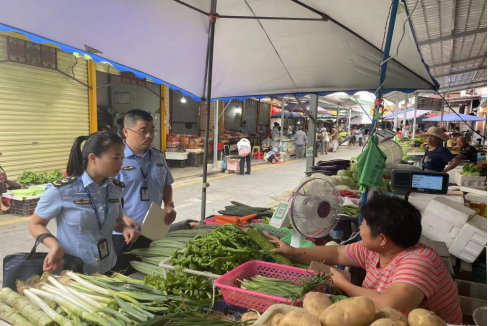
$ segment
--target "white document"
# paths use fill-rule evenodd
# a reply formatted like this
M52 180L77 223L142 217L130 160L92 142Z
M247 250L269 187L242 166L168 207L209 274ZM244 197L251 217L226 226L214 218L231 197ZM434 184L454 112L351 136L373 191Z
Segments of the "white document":
M165 224L165 219L166 213L161 207L153 203L152 202L150 207L144 219L142 226L141 234L146 237L152 240L158 240L163 238L169 231L170 225Z

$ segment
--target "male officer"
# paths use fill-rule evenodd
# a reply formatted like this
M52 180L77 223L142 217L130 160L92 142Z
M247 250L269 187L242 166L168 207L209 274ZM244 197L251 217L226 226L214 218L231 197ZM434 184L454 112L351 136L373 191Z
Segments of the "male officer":
M172 199L172 184L174 180L162 152L151 147L157 131L154 125L152 117L148 112L139 109L135 109L126 113L124 117L124 127L123 131L126 145L123 164L117 179L125 183L125 187L122 193L124 201L124 219L128 225L140 230L143 220L152 203L163 205L166 212L165 223L169 225L175 220L176 216ZM124 271L127 275L135 271L130 267L130 261L135 260L136 256L123 254L133 249L149 247L151 240L141 235L136 243L127 245L122 235L114 232L113 241L117 257L117 262L113 270L119 272ZM172 225L174 231L176 225Z

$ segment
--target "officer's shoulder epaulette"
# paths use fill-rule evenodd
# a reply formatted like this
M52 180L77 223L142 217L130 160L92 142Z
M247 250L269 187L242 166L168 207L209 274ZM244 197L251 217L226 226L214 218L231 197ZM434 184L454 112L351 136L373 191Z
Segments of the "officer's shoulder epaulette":
M153 147L151 147L151 149L161 153L164 154L164 152L160 150Z
M79 178L77 177L67 177L67 178L55 181L52 183L55 187L59 187L70 184L74 182Z
M111 179L112 183L117 186L124 188L125 187L125 183L120 181L116 179Z

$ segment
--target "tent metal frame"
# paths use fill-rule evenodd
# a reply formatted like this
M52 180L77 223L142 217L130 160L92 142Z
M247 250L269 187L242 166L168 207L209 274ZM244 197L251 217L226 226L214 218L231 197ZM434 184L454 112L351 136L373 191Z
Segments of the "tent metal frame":
M384 44L384 51L378 48L364 38L359 35L329 16L309 6L298 0L289 0L306 9L322 17L317 19L307 19L276 17L242 16L234 16L224 15L220 16L217 12L217 0L211 0L210 9L208 13L200 9L186 3L180 0L174 0L175 2L209 17L209 27L207 53L207 61L205 75L204 91L203 94L207 94L206 99L201 99L207 102L206 133L204 147L204 161L202 187L201 210L201 221L205 220L206 212L206 191L209 186L207 180L209 139L211 100L212 82L213 56L215 36L215 27L216 23L219 18L230 19L253 19L280 20L329 21L337 25L360 39L382 53L382 57L380 65L380 79L378 88L376 91L376 97L374 113L370 133L374 132L379 109L382 103L382 95L383 87L386 76L388 61L394 61L402 67L410 71L410 70L389 55L397 13L398 7L400 0L392 0L389 18L388 27ZM362 196L362 206L367 202L367 190ZM302 103L294 93L295 97L306 113L311 118ZM412 71L411 72L417 77L429 84L432 84ZM360 224L362 221L362 214L360 217ZM316 123L314 118L312 123Z

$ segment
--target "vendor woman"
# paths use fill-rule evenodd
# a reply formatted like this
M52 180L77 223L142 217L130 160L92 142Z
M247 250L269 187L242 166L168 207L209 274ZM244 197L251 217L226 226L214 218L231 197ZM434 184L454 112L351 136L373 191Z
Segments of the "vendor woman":
M421 135L421 137L426 138L426 142L427 144L424 156L422 160L422 170L428 171L441 172L447 172L453 169L458 166L461 160L461 156L457 156L451 153L447 148L443 147L443 142L448 140L443 135L444 132L443 129L436 127L430 127L427 132ZM446 166L450 161L451 163L446 167Z
M419 307L432 311L446 322L452 324L462 324L462 315L458 301L457 287L449 274L443 261L435 251L419 242L422 228L420 212L408 202L399 198L376 194L361 209L364 219L360 229L361 241L345 246L319 246L311 248L294 248L273 236L271 242L280 246L272 252L283 254L295 260L322 262L328 265L337 265L355 267L360 267L366 270L366 276L361 287L354 285L344 273L331 267L332 278L336 286L350 297L365 296L373 300L377 309L385 307L390 307L407 313Z
M115 265L117 258L112 241L112 231L122 232L127 243L131 243L137 240L139 233L126 225L123 219L123 213L121 195L124 184L118 181L110 179L118 174L122 166L122 161L124 157L124 144L121 138L113 132L100 132L87 136L81 136L76 139L72 147L67 168L68 178L49 184L39 202L29 225L29 230L36 240L40 235L49 234L42 242L50 249L44 261L43 268L45 272L53 272L62 266L62 259L65 253L81 258L84 263L83 270L85 274L106 273ZM57 229L57 238L54 237L46 227L51 219L56 219ZM83 141L85 145L81 148Z

